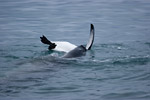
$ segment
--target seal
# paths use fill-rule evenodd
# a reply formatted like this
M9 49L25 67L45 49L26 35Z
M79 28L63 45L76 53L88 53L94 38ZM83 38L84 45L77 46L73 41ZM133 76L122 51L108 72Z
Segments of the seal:
M44 35L41 37L39 38L41 38L41 42L45 44L49 45L49 49L48 47L49 50L60 51L66 52L64 56L61 57L66 58L71 58L84 56L86 53L86 51L90 50L93 44L94 40L95 31L94 26L95 25L91 24L90 33L90 37L86 46L82 46L84 45L77 46L68 42L61 41L57 41L53 42L49 41Z

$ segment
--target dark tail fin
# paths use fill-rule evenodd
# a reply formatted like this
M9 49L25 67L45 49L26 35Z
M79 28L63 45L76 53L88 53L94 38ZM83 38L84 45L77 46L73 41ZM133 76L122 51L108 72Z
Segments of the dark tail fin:
M41 42L48 45L49 45L53 44L43 35L43 36L39 38L41 38Z
M40 37L42 43L45 44L49 45L49 50L54 49L56 46L56 44L51 42L52 41L50 41L43 35L44 36Z
M89 50L90 50L94 41L94 37L95 31L94 33L95 29L94 31L94 26L95 25L91 24L90 35L89 41L88 42L86 46L86 49Z

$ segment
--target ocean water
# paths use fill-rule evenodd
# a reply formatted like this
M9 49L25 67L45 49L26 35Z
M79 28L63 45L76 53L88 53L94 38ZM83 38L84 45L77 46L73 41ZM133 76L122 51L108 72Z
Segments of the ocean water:
M0 0L0 100L150 100L150 0ZM56 52L48 51L48 47L40 42L40 36L45 35L49 39L55 41L67 41L77 45L86 45L89 36L90 24L93 23L95 27L95 40L92 49L85 54L87 55L79 58L65 59L60 58L64 54L61 52Z

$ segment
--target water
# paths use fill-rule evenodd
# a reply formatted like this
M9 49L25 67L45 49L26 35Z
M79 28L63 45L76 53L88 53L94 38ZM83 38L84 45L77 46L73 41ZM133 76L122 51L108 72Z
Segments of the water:
M0 0L0 74L0 100L55 100L128 100L150 100L150 10L150 0L115 0L111 1L101 0L64 0L10 0ZM64 53L54 52L47 51L47 46L42 44L39 37L44 34L51 40L56 41L63 40L68 41L77 45L86 44L89 37L90 23L94 23L96 31L94 44L91 50L87 52L86 56L80 58L68 59L63 59L59 57Z

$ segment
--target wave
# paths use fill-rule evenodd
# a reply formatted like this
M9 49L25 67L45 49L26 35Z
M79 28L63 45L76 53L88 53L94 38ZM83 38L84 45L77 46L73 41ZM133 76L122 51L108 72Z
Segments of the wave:
M39 62L39 63L41 62L43 64L52 64L52 63L56 65L57 64L66 65L81 66L94 66L109 65L133 65L131 64L136 65L144 65L150 62L150 57L149 55L143 56L134 56L118 57L114 57L102 59L98 59L85 57L77 58L70 58L68 59L64 58L60 58L57 53L52 54L47 56L44 56L30 60L33 63Z
M134 99L147 100L148 100L150 96L147 92L142 92L144 91L140 92L142 91L138 91L136 92L130 92L116 93L109 93L105 95L102 96L102 98L103 98L107 99L105 98L110 99L119 99L120 97L121 100L125 100L130 98Z

